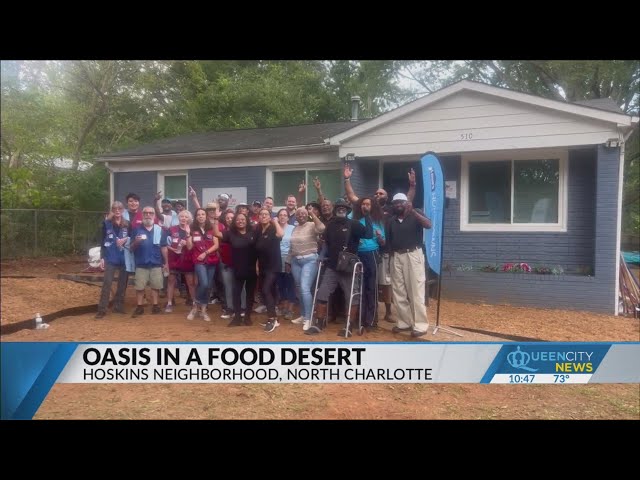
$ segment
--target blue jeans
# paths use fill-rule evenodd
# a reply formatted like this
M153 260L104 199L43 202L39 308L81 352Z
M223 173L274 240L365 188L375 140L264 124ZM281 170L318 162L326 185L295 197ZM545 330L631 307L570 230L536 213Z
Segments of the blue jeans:
M220 275L222 278L222 285L224 285L224 307L228 310L233 310L233 267L220 262Z
M208 294L210 286L213 284L213 280L216 268L216 265L195 264L194 271L198 281L196 292L196 304L203 305L208 305L209 300L209 296Z
M225 308L229 311L233 311L234 307L233 300L234 278L235 278L234 273L233 267L228 266L220 261L219 267L223 285L224 286L225 302ZM241 308L246 310L246 292L244 288L241 294Z
M316 279L318 268L318 254L311 254L300 258L294 257L291 258L291 271L293 275L297 289L301 299L301 311L302 315L305 320L310 320L311 316L313 297L312 289Z

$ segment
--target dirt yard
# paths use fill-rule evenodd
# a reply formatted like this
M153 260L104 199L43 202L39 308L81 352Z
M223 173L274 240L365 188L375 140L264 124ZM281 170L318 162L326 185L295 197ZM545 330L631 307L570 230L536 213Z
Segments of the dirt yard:
M640 419L640 389L639 385L468 385L388 384L246 385L56 384L36 414L37 419L405 419ZM639 320L581 312L467 304L442 300L440 322L463 334L462 339L442 331L416 340L390 331L392 324L380 320L381 331L353 337L350 341L378 342L415 341L463 342L525 340L568 341L640 341ZM202 342L283 341L342 342L346 339L336 336L340 326L332 323L323 334L312 337L303 335L300 327L281 320L281 327L267 335L258 324L267 316L255 314L253 327L227 328L228 320L221 319L219 305L209 306L212 322L185 320L189 309L180 298L173 314L149 315L133 319L128 315L107 315L103 320L94 320L93 313L55 318L47 330L24 329L1 337L3 341L185 341ZM2 278L2 325L32 319L36 313L49 314L66 308L96 305L100 287L55 278L60 273L79 273L87 266L83 257L2 262L2 276L33 276L38 278ZM131 286L127 292L126 310L130 313L135 305L134 291ZM435 320L434 301L429 311L430 322Z

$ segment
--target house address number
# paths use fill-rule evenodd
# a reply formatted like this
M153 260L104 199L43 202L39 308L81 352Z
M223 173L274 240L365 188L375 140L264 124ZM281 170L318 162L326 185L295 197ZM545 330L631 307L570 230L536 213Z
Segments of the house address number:
M469 132L470 133L461 133L460 136L460 140L470 140L473 138L473 134Z

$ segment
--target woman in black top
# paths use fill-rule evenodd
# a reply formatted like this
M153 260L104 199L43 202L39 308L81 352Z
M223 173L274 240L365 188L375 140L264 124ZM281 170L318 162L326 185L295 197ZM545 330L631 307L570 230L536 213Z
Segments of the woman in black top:
M281 260L280 243L284 233L282 226L278 223L277 218L271 218L271 212L264 208L259 211L258 218L256 246L258 257L259 275L263 298L267 308L268 320L265 326L265 332L272 332L279 324L276 313L275 304L277 274L281 271Z
M246 311L244 319L244 325L253 325L250 317L256 282L256 264L257 254L255 245L257 234L249 224L247 216L239 212L235 216L230 228L220 233L217 219L213 224L213 234L223 242L231 244L231 253L234 270L233 302L234 306L234 317L228 326L241 326L243 322L241 315L241 294L244 287L246 291Z

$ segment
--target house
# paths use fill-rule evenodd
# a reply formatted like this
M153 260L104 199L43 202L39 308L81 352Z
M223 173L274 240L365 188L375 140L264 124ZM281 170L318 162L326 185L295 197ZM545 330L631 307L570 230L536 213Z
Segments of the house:
M231 191L243 201L273 196L277 205L305 178L319 177L327 197L333 200L342 194L341 161L346 155L355 156L352 183L357 194L373 193L380 185L391 194L407 189L407 171L413 167L421 178L419 161L425 151L434 151L442 162L448 194L445 212L443 266L443 296L470 302L505 303L515 305L566 308L617 314L624 143L640 119L623 114L611 100L571 104L468 81L459 82L370 120L194 134L163 140L101 157L111 175L111 198L123 199L129 190L138 193L146 204L159 189L173 199L186 198L187 186L192 185L205 203L219 191ZM484 267L519 262L556 269L561 275L494 273L480 271ZM419 184L415 202L420 207L423 187ZM316 195L311 186L306 201Z

